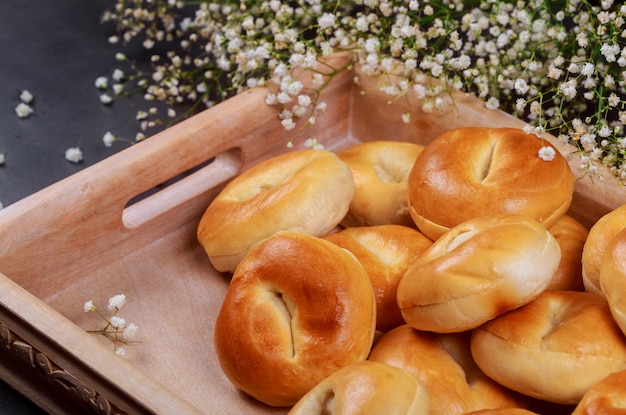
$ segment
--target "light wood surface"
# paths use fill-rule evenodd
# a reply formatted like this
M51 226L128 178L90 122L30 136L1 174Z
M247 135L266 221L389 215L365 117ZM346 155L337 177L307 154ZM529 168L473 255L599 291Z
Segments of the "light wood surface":
M3 350L0 360L22 356L28 371L0 373L10 383L54 413L69 413L32 386L43 380L70 391L78 399L97 407L100 413L141 412L168 414L284 413L288 410L262 406L233 388L221 372L212 346L213 323L231 276L214 271L194 236L200 215L226 181L252 165L287 150L285 144L295 133L282 130L274 108L264 105L266 90L254 89L225 102L0 211L0 331ZM523 126L522 122L506 114L485 109L482 101L455 94L446 111L424 114L416 101L409 99L387 104L388 97L376 90L378 80L363 78L360 87L353 86L351 73L339 77L323 96L329 109L312 131L298 130L297 149L309 135L314 135L330 149L341 149L358 142L382 139L410 141L425 144L445 130L462 126ZM124 292L128 299L120 315L139 326L138 342L128 346L128 358L115 356L111 344L84 331L100 324L93 314L83 312L84 301L91 300L104 309L108 298ZM593 183L586 177L577 182L572 214L588 227L601 215L626 202L626 192L608 176L604 183ZM155 187L161 191L127 207L128 201ZM412 111L411 123L402 123L400 113ZM582 176L576 157L570 158L574 173ZM162 189L160 185L183 174L184 178ZM209 164L191 174L184 173L211 160ZM554 143L566 155L573 150Z

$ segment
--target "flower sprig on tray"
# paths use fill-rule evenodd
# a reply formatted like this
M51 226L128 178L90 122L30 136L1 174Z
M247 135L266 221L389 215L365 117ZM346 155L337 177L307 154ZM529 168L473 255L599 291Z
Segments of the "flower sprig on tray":
M104 322L104 327L96 330L87 330L88 333L101 334L113 343L115 351L118 355L125 356L126 352L125 346L131 343L137 332L138 328L134 323L127 323L125 319L117 315L118 311L123 307L126 302L126 298L124 294L119 294L109 298L107 309L113 313L108 317L101 313L92 300L90 300L84 303L84 312L95 312Z
M626 182L626 103L626 6L620 2L576 0L463 1L459 0L357 0L353 1L285 0L232 1L117 0L113 8L104 12L102 22L113 23L118 32L109 41L126 45L139 42L150 56L147 66L121 52L118 56L126 67L115 70L111 87L101 79L99 83L108 104L110 90L115 97L142 92L151 109L138 113L143 138L147 130L177 121L251 87L266 85L274 87L266 102L279 106L278 117L286 129L293 129L300 118L310 127L326 109L318 97L328 82L317 59L338 52L349 52L350 63L331 72L331 76L358 63L366 75L389 75L379 88L390 95L390 103L410 91L423 100L422 111L436 111L445 95L459 89L483 99L487 107L506 111L529 123L526 131L540 135L546 131L577 147L582 168L597 176L599 165L606 165L619 182ZM305 87L296 74L304 69L313 72L313 87ZM153 103L162 102L167 108L165 117L159 114ZM103 138L108 146L117 140L110 133ZM397 114L409 123L411 113ZM310 142L315 142L315 128L311 128Z

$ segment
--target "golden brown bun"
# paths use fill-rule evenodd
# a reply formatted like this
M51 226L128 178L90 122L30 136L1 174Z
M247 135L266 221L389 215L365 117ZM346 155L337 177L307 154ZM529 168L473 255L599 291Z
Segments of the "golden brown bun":
M587 391L572 413L572 415L622 415L626 414L626 370L622 370L611 374L598 382Z
M449 415L462 414L469 411L487 408L519 407L520 403L513 393L495 382L483 374L471 358L469 339L469 332L449 334L438 334L416 330L407 325L402 325L384 334L375 344L368 360L381 362L407 370L417 375L423 382L430 395L432 415Z
M428 392L419 378L412 373L393 366L377 362L365 361L351 364L337 371L321 382L310 391L289 411L288 415L381 415L430 415L430 400Z
M561 251L561 260L558 268L547 289L564 290L583 291L584 287L582 277L582 253L584 244L588 234L588 230L579 222L569 215L565 215L558 220L549 230L556 239L559 244Z
M599 279L601 289L608 303L612 316L624 334L626 334L626 228L614 236L606 247L602 260Z
M408 198L410 214L419 229L434 241L447 230L467 220L477 217L489 217L506 214L522 214L537 219L549 228L568 211L573 195L574 177L565 158L557 151L553 161L544 161L538 157L539 149L548 143L533 135L529 135L518 129L472 127L451 130L438 137L426 146L417 158L408 180Z
M371 348L375 331L375 301L372 286L364 269L352 254L323 239L293 232L280 232L260 243L247 254L236 269L215 323L214 341L217 356L224 373L234 385L260 401L273 406L286 406L294 404L315 385L338 369L352 363L365 360Z
M560 262L560 249L557 241L540 222L529 217L516 215L507 215L489 219L479 218L467 221L453 228L438 239L431 247L412 263L399 283L397 295L398 303L405 321L415 329L446 333L470 330L503 313L529 302L543 291L550 282Z
M334 153L324 150L300 150L286 153L260 163L241 174L226 186L207 208L198 225L197 236L215 269L222 272L232 272L251 246L279 231L292 231L318 236L324 235L340 223L348 210L354 191L351 170Z
M494 409L486 409L468 412L462 415L537 415L536 413L526 409L520 408L498 408Z
M591 227L583 249L582 260L582 274L585 290L592 293L603 295L599 282L602 259L605 249L614 235L626 227L626 204L611 211L603 216Z
M355 192L348 213L341 223L344 226L369 226L393 224L416 227L408 211L407 198L407 182L409 174L417 157L424 147L414 143L391 141L375 141L355 145L337 154L352 170L354 180Z
M377 306L377 329L384 332L405 323L397 303L397 288L400 280L412 261L432 245L432 241L416 229L392 224L387 225L346 228L338 232L327 235L323 238L351 251L364 267L373 285Z
M575 405L587 390L610 373L626 368L626 340L611 316L606 300L600 296L585 292L548 290L527 305L498 317L473 331L471 350L477 364L486 374L501 384L526 395L549 402L567 405Z

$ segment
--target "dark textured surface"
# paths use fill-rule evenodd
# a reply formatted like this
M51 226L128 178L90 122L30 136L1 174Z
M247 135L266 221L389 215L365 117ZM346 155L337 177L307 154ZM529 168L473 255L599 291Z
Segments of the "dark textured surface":
M0 201L5 207L91 165L125 147L124 143L116 143L110 148L103 146L102 137L109 130L118 135L134 137L137 126L134 116L142 99L124 99L108 107L99 103L99 91L93 86L97 76L110 74L119 64L114 58L119 47L108 44L107 39L113 29L99 23L102 11L114 4L114 0L44 0L10 1L0 1L0 52L0 153L5 153L6 161L0 168ZM43 414L36 405L0 381L0 415ZM24 88L34 95L34 112L30 118L20 120L15 112L20 93ZM78 146L83 150L84 162L77 164L66 161L64 157L66 148Z

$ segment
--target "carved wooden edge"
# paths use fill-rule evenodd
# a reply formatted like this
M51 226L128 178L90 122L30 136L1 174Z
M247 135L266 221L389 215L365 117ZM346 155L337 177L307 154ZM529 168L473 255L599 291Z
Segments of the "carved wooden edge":
M24 364L32 368L55 385L86 403L96 414L109 415L126 415L127 413L123 411L108 400L95 389L79 379L58 365L44 353L19 336L6 324L0 321L0 347L8 351L18 360Z

